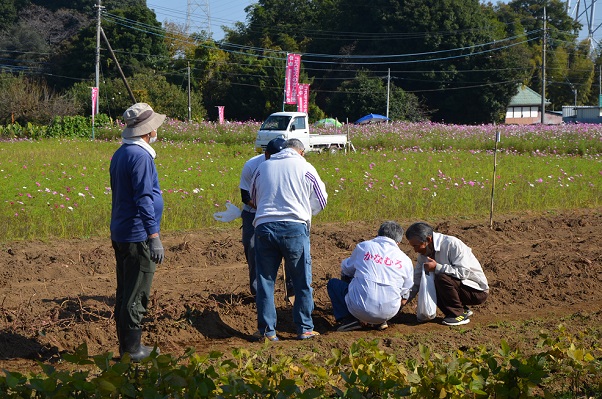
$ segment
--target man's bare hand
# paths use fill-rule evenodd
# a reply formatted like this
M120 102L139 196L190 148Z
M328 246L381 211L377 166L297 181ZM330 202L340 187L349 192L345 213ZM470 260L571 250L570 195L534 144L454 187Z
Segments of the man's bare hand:
M437 264L437 262L433 259L429 257L427 257L427 261L423 263L424 270L427 272L434 272L436 268Z

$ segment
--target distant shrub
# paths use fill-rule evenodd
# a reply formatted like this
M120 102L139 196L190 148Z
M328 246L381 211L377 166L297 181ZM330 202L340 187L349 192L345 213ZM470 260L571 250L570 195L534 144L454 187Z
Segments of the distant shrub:
M78 137L82 138L88 136L91 130L91 126L88 118L80 116L66 116L62 117L55 117L46 131L46 138L73 137Z
M46 130L46 126L38 126L28 123L24 126L22 126L17 122L4 126L0 126L0 138L7 139L24 139L28 138L32 139L36 139L44 137Z

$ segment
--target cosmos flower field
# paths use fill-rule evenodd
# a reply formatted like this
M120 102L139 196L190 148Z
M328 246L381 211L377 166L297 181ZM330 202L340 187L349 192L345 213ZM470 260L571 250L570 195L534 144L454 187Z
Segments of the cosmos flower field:
M493 207L493 215L530 211L543 212L558 209L599 207L602 196L602 127L597 125L519 126L463 126L428 123L395 123L363 126L345 126L336 133L347 133L357 151L346 153L307 154L306 159L316 167L326 185L329 196L327 209L314 219L314 223L380 219L433 220L444 217L489 218ZM111 157L119 145L120 125L97 130L96 139L0 140L0 203L0 241L108 236L111 195L108 170ZM213 212L225 210L226 200L240 206L239 180L243 162L255 155L253 143L259 122L216 124L208 123L187 123L169 120L159 131L160 141L154 145L158 155L156 161L165 203L162 232L183 231L209 227L239 228L238 221L226 224L212 220ZM317 133L335 133L328 129L313 129ZM501 136L496 146L496 132Z

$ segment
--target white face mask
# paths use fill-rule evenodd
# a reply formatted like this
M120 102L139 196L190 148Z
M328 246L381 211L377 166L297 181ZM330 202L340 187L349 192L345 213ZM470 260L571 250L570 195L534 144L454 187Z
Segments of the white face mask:
M156 142L157 140L158 135L155 131L155 135L153 137L152 132L150 137L149 140L149 144L152 144Z

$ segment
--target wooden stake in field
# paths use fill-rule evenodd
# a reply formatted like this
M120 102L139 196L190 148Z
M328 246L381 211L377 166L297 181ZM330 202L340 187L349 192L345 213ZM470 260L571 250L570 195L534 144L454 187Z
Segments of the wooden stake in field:
M491 230L493 227L493 218L494 200L495 184L496 178L497 156L497 148L500 141L500 133L496 126L496 132L494 150L494 156L493 173L492 186L490 202L490 217L489 224Z

